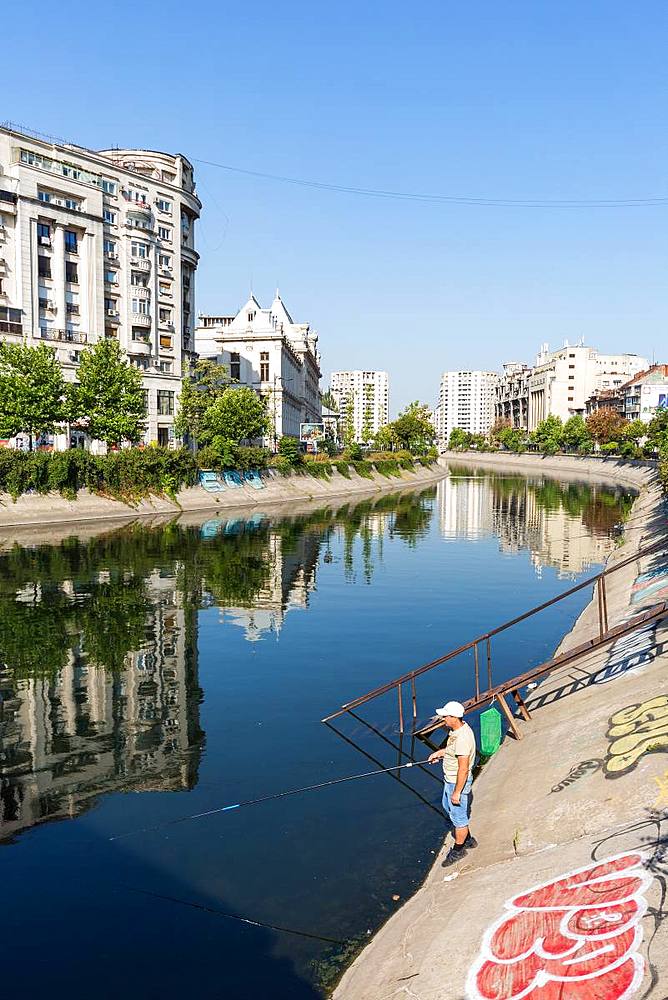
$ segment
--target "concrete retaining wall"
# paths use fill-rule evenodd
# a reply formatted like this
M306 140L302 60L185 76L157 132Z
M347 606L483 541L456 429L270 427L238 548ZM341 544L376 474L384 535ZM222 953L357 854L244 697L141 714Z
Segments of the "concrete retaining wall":
M81 491L76 500L70 501L55 493L44 496L32 494L22 496L15 502L5 494L0 494L0 528L56 525L64 523L78 523L135 519L140 516L175 515L184 512L213 512L234 509L242 512L277 505L293 504L297 501L364 497L378 493L431 485L446 476L446 469L437 464L431 468L416 466L415 471L402 470L401 477L386 477L374 472L369 480L350 469L350 480L335 470L329 480L317 479L309 475L273 476L264 489L256 491L249 486L227 489L221 494L211 495L199 486L179 491L175 502L165 497L154 496L133 505Z
M445 469L454 464L489 468L505 472L536 473L548 476L562 475L570 479L576 478L591 481L610 481L638 488L655 480L657 473L657 463L651 460L641 461L604 457L565 455L546 456L530 453L519 455L507 452L485 453L471 452L445 452L440 457L439 462Z

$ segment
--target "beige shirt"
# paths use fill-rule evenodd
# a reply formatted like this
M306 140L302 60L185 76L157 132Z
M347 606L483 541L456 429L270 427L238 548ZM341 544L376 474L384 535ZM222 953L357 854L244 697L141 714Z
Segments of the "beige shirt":
M443 760L443 769L445 780L450 783L456 783L458 774L458 757L469 756L468 774L470 778L475 760L476 750L475 734L465 721L459 729L451 731L446 744Z

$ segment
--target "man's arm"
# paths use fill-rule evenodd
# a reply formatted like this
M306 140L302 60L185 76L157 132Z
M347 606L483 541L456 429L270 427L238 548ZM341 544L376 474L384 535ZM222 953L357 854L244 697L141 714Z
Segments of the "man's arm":
M457 756L458 771L455 786L451 800L453 804L457 805L460 801L460 797L469 775L470 755L466 756Z

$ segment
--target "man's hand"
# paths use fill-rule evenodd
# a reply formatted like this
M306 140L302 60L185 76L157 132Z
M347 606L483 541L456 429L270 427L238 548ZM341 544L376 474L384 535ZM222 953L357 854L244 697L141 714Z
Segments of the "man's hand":
M438 750L433 752L428 759L428 763L435 763L446 755L444 750Z
M451 797L451 804L456 805L460 805L460 795L452 793L454 794Z

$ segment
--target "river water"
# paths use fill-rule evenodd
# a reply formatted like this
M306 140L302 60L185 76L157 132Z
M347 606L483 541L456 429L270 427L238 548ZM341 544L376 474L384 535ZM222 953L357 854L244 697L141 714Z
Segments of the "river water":
M183 822L174 820L279 791L397 763L400 750L422 760L429 752L398 732L396 695L379 700L328 728L318 720L346 701L553 596L599 567L614 545L613 531L633 499L619 490L457 468L434 489L297 515L134 524L56 545L5 546L0 555L0 930L4 994L16 997L118 998L321 998L346 960L422 881L444 834L437 769L402 771L402 780L383 775ZM548 657L590 596L587 588L496 643L493 679L509 677ZM435 705L473 693L470 654L424 676L418 686L418 719L427 721Z

